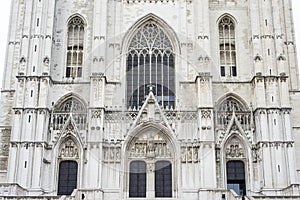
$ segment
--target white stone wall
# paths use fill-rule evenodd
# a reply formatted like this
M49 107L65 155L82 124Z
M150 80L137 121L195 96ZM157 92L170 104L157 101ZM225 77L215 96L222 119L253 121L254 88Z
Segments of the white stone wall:
M44 0L14 0L12 15L3 90L1 94L0 137L2 146L7 145L7 133L11 133L10 140L9 157L6 150L0 153L0 178L1 184L0 196L12 195L17 196L29 195L28 199L41 195L56 198L58 183L59 162L68 159L78 162L78 184L70 199L81 199L83 194L88 199L128 199L128 175L130 138L139 137L140 132L159 128L160 136L170 142L172 149L173 199L221 199L223 194L229 199L242 199L226 190L226 162L232 160L241 160L245 165L247 193L252 199L273 196L282 199L292 196L296 199L300 198L298 180L300 165L299 132L300 114L299 84L290 7L290 1L274 1L194 0L130 1ZM126 54L129 43L137 28L148 20L153 20L164 29L172 43L175 55L176 105L175 110L164 110L159 107L153 95L149 94L145 104L139 111L128 110L126 105ZM81 16L85 23L83 77L66 78L67 26L71 16ZM237 77L221 77L219 66L219 40L218 23L221 17L226 15L231 17L235 23L237 62ZM87 130L77 130L74 118L70 116L61 130L54 130L52 118L56 107L68 97L79 99L87 109ZM251 123L246 130L234 112L230 114L231 119L224 129L219 128L216 118L219 104L227 97L232 97L239 101L251 115ZM67 139L71 139L78 153L77 157L63 157L61 149ZM226 147L236 140L243 150L242 156L229 157ZM154 197L153 191L148 191L148 199Z

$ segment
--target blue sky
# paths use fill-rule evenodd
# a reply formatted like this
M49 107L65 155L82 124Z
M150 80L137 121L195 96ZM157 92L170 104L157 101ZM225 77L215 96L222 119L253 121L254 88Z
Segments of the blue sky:
M0 42L0 85L2 85L3 70L5 61L6 49L8 30L9 19L10 13L10 2L13 0L5 0L1 2L0 11L1 21ZM300 0L292 0L293 6L294 22L296 34L296 40L298 49L298 62L300 62ZM285 0L283 1L287 1L289 0Z

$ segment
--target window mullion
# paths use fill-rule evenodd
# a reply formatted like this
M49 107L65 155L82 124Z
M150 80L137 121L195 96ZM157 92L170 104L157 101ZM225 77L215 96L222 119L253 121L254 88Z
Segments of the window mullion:
M169 102L170 98L169 100L170 96L170 65L169 60L170 62L169 58L170 60L170 55L167 55L167 59L168 57L167 62L168 67L167 70L168 75L167 78L167 85L168 89L167 94L168 101L167 99L168 105L169 108L170 104L170 100Z
M138 67L137 65L138 69L137 72L138 70L138 74L137 78L138 76L137 90L137 110L139 106L139 91L140 93L139 89L140 91L139 85L140 87L140 61L141 51L138 55Z
M161 99L162 104L163 105L161 105L163 109L164 107L164 81L163 83L164 79L164 52L162 56L161 60L162 58L161 67L161 80L162 78L161 83L161 98L162 100Z

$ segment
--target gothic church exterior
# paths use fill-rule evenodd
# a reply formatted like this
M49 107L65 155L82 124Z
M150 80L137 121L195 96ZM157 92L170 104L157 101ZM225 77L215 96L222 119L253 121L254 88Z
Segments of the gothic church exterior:
M300 90L292 16L291 0L12 0L11 19L1 97L0 134L0 199L57 199L82 200L86 199L107 200L155 199L182 200L237 200L300 199Z

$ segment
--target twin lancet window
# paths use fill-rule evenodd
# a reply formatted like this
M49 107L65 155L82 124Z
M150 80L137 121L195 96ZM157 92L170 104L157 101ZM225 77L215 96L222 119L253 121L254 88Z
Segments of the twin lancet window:
M233 77L237 76L236 59L236 54L235 33L235 28L234 23L232 19L228 17L223 17L219 23L219 43L220 63L220 73L221 77Z
M68 26L68 30L67 51L67 62L66 73L66 77L70 77L74 78L77 77L82 77L82 66L83 62L84 32L84 22L81 18L76 16L77 17L72 18L69 23Z

